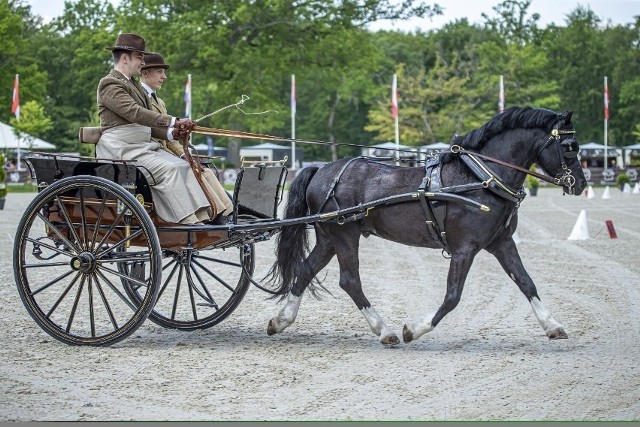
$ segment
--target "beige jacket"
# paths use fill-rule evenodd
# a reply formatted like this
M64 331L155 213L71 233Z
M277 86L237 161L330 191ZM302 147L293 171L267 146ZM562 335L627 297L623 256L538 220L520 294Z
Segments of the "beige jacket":
M181 141L173 141L160 138L153 138L157 142L161 144L165 150L177 156L180 156L184 154L184 149ZM150 105L151 110L163 114L167 114L166 106L163 100L156 95L156 99L152 98L149 99Z
M135 123L145 126L151 127L151 135L156 138L163 139L167 137L167 129L171 126L172 116L150 110L150 100L146 93L139 83L126 77L117 70L112 69L109 74L100 80L97 91L97 98L98 110L102 131L117 126Z

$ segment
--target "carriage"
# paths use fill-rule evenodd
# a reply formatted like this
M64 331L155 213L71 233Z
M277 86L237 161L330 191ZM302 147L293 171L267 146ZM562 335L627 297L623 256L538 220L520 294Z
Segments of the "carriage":
M243 165L238 175L233 195L234 205L233 222L223 225L179 225L165 222L155 214L149 184L135 162L100 160L55 154L33 153L26 160L39 191L20 221L14 249L14 269L20 295L29 313L44 330L64 343L82 345L111 345L131 335L147 318L164 327L185 330L208 328L224 320L238 305L251 285L255 259L255 243L269 239L279 228L273 224L282 197L287 170L281 162Z
M337 255L342 273L340 285L352 298L373 331L386 346L400 342L373 309L362 293L357 267L357 238L371 234L414 246L438 248L452 256L445 300L437 313L405 325L403 338L406 343L431 330L456 304L476 252L485 249L495 255L531 303L535 313L550 339L567 337L560 324L554 321L540 302L533 283L520 263L512 237L517 221L517 209L524 196L521 186L533 160L557 177L535 175L579 195L586 183L575 157L578 148L569 114L559 115L549 111L535 111L535 127L524 127L532 111L525 109L502 115L453 145L450 155L462 158L444 166L436 156L424 166L401 168L363 158L343 159L322 168L305 168L290 186L292 195L284 218L277 217L288 172L283 162L242 162L232 194L234 209L232 222L220 225L184 225L168 223L156 216L149 183L135 162L76 157L60 154L32 153L26 160L39 191L20 219L14 246L14 274L21 300L37 324L54 338L71 345L109 346L129 337L147 318L163 327L182 330L205 329L220 323L234 311L252 284L287 299L286 307L268 325L267 334L280 333L294 321L302 294L332 257ZM271 291L254 280L256 244L278 236L278 246L272 276L279 284ZM323 234L308 257L303 236L310 225ZM518 158L495 158L481 153L485 148L477 144L481 135L489 153L497 156L496 143L504 144L502 151ZM500 164L500 174L485 162ZM445 223L455 225L450 233L445 232ZM512 150L513 143L525 147L521 150ZM464 148L476 143L475 151ZM211 167L206 159L200 167Z

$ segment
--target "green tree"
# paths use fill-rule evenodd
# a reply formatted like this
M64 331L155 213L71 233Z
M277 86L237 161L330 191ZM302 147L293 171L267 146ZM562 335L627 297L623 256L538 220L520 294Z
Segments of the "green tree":
M10 119L10 125L12 126L17 137L25 139L30 150L34 137L38 137L42 135L53 126L52 120L47 116L42 106L37 101L30 101L21 106L20 119L14 118Z

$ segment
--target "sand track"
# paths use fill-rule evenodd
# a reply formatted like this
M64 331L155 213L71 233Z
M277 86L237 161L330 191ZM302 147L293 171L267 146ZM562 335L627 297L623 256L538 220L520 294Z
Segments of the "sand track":
M569 334L569 340L548 341L524 297L490 254L481 253L472 267L459 305L434 331L409 344L387 349L380 345L346 294L337 287L338 268L335 260L326 268L326 283L333 294L320 300L304 297L297 322L279 336L267 337L266 324L282 307L253 287L235 312L223 323L206 331L184 332L164 329L148 321L129 338L109 348L70 347L54 340L37 326L22 305L15 286L11 261L16 223L33 195L10 194L4 211L0 211L0 233L2 252L0 300L2 306L0 364L0 421L21 420L435 420L638 420L640 416L640 214L640 195L624 195L614 189L611 199L561 196L559 190L541 189L538 197L527 197L520 211L519 251L544 303ZM381 315L400 337L404 321L437 308L443 299L448 262L435 250L415 249L371 238L362 240L361 273L365 292ZM586 241L566 241L581 209L587 209L591 239ZM266 271L273 260L273 242L258 243L257 278ZM609 218L614 222L619 239L610 240L603 223Z

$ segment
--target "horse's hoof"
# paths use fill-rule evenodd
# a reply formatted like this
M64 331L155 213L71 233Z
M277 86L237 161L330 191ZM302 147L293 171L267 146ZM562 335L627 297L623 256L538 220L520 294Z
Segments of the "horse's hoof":
M400 342L399 338L394 334L383 337L379 342L385 346L391 346L398 345Z
M568 339L568 335L567 334L564 330L563 328L557 328L555 329L547 332L547 336L551 339Z
M270 336L275 334L278 332L276 328L275 323L273 319L272 318L269 322L267 329L267 335Z
M413 334L409 329L407 325L405 324L403 328L403 341L406 343L408 343L414 340Z

